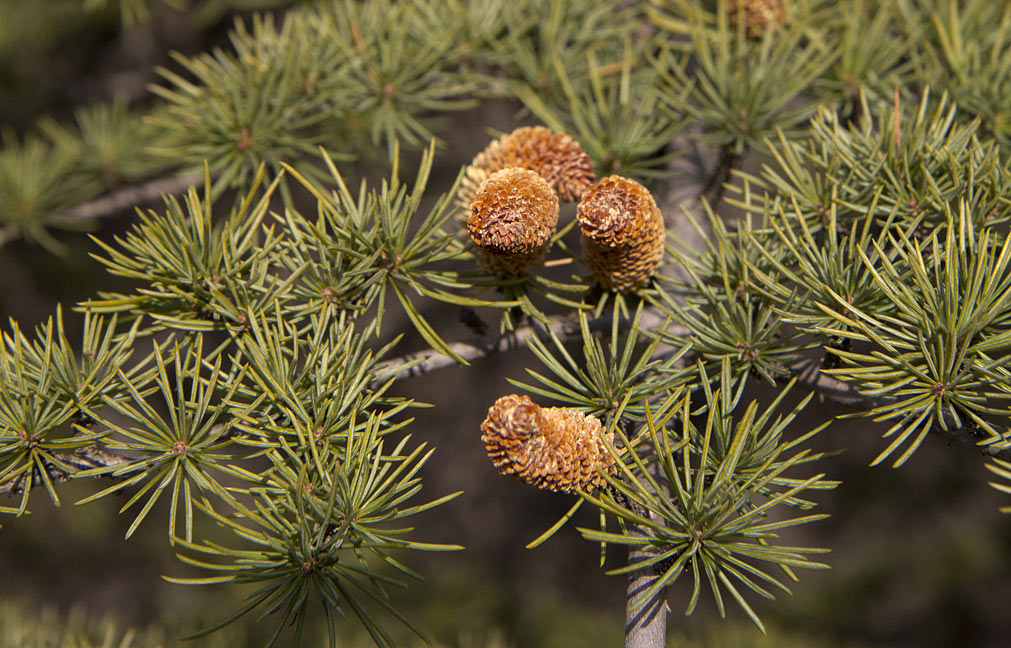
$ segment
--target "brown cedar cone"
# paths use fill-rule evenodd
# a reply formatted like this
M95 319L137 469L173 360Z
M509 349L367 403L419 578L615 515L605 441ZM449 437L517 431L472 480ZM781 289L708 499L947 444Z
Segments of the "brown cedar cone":
M479 261L494 274L504 277L518 276L531 266L539 264L544 258L557 225L559 206L557 196L545 180L535 172L520 168L506 168L491 174L480 186L470 206L472 210L466 224L471 238L478 247L477 254Z
M746 32L749 38L759 38L764 31L772 25L782 25L785 21L785 14L784 9L790 0L728 0L728 15L731 27L735 27L739 22L743 22L746 28Z
M612 474L616 471L615 463L604 444L604 437L609 444L613 439L613 434L604 435L600 420L569 408L541 408L528 397L513 394L499 398L490 409L481 427L483 441L490 459L499 472L539 488L568 493L576 491L591 492L607 483L597 469Z
M585 193L577 208L577 215L581 231L584 259L597 281L604 289L624 292L647 284L662 259L664 251L664 223L661 213L649 191L635 180L613 175L604 179Z
M521 127L489 144L483 152L477 155L465 171L458 194L457 203L466 210L479 186L490 174L507 167L520 167L539 173L553 188L562 200L571 201L578 200L582 194L594 181L593 165L589 157L575 140L563 133L556 134L544 127Z

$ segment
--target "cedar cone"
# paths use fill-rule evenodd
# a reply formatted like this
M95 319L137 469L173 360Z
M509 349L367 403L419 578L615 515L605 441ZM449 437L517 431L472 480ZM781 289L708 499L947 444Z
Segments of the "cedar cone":
M499 398L490 409L481 427L483 432L482 439L492 462L500 472L536 487L564 493L579 491L588 493L607 484L599 469L611 475L616 471L614 460L606 448L604 438L609 444L613 439L613 434L603 434L600 420L569 408L541 408L528 397L513 394Z
M649 191L635 180L613 175L604 179L585 193L577 208L577 215L581 231L584 259L597 281L604 289L624 292L647 284L662 259L664 251L664 223L661 213Z
M470 206L471 212L466 224L471 238L478 247L477 254L479 261L494 274L505 277L517 276L543 260L550 244L550 239L556 228L559 209L558 197L545 180L535 172L520 168L511 167L494 172L481 184Z
M595 180L592 161L576 141L564 133L556 134L544 127L521 127L489 144L483 152L477 155L465 171L458 194L457 202L464 209L468 208L481 183L492 173L506 167L519 167L533 171L541 175L557 193L562 200L571 201L578 200L582 194Z
M782 25L785 21L785 7L790 0L728 0L728 16L731 26L734 27L741 22L745 25L748 38L759 38L764 31L771 26Z

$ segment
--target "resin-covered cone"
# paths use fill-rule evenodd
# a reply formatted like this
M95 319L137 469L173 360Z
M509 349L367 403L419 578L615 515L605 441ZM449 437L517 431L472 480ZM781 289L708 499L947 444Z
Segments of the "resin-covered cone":
M578 143L566 134L553 132L545 127L521 127L491 143L482 153L478 154L466 169L459 190L457 202L464 208L469 207L478 188L487 177L498 170L510 167L517 167L534 171L546 180L562 200L571 201L578 200L586 189L593 184L595 177L591 160Z
M607 484L601 472L613 474L616 469L614 461L604 444L613 441L613 434L604 435L599 419L568 408L542 408L534 403L527 396L509 395L498 399L490 409L481 427L482 437L490 459L499 472L539 488L568 493L578 491L588 493Z
M559 206L557 196L545 180L535 172L520 168L507 168L494 172L481 184L471 204L467 227L470 237L477 247L478 260L492 273L504 277L518 276L543 260L557 225Z
M750 38L758 38L771 26L784 24L785 20L785 7L790 0L728 0L728 15L731 26L736 28L738 24L743 23Z
M582 235L583 256L595 279L604 289L623 292L647 285L664 257L664 223L661 213L649 191L635 180L613 175L602 180L585 193L577 208L577 215Z

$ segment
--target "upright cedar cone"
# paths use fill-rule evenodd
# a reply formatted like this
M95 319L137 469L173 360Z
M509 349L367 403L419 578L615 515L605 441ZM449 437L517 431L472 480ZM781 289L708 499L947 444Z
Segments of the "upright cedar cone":
M743 21L748 37L753 38L759 38L764 31L772 25L782 25L785 21L785 7L790 0L728 0L728 17L732 28Z
M467 227L472 240L478 246L477 255L480 262L494 274L504 277L517 276L543 260L557 225L559 206L557 196L545 180L535 172L520 168L506 168L491 174L480 186L471 204Z
M608 443L612 442L613 434L604 435L600 421L596 418L568 408L541 408L528 397L513 394L499 398L490 409L481 427L483 441L490 459L499 472L539 488L568 493L578 491L589 493L607 483L597 469L612 474L616 471L614 461L604 445L605 436Z
M506 167L518 167L536 172L546 180L562 200L571 201L578 200L582 194L595 180L592 162L577 142L564 133L556 134L544 127L521 127L491 143L482 153L478 154L466 169L456 201L465 209L469 206L480 185L491 174Z
M577 215L581 231L584 259L597 281L604 289L624 292L646 285L662 260L664 249L664 223L661 213L649 191L635 180L613 175L604 179L585 193L577 208Z

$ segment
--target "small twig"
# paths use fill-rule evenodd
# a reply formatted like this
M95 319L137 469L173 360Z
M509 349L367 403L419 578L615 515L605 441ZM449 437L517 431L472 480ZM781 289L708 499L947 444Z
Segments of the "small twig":
M733 171L741 161L743 153L736 153L731 145L725 145L719 151L719 156L715 167L703 193L709 203L714 209L722 201L726 186L730 179Z
M63 222L86 221L115 216L136 206L148 204L157 200L162 194L177 194L202 181L203 177L202 171L161 177L139 185L128 186L90 201L66 209L56 214L56 219Z
M93 444L78 449L72 454L60 454L56 456L62 463L79 471L118 465L129 461L122 456L106 453ZM73 479L74 473L69 473L54 464L46 464L46 471L52 483L62 483ZM24 487L25 477L19 477L0 484L0 495L20 493ZM31 484L33 487L43 484L36 468L31 473Z
M74 455L78 465L74 466L83 469L89 469L113 466L128 462L128 459L120 455L109 453L99 449L95 444L76 449Z
M479 336L449 344L449 348L460 357L469 362L495 354L509 351L526 346L531 338L547 339L552 333L561 340L571 340L580 337L578 319L572 315L550 317L548 324L536 323L520 327L507 333ZM386 361L379 366L378 371L382 379L393 378L397 380L419 376L459 364L450 355L429 349L411 353ZM666 319L657 311L645 308L638 324L643 331L650 331L664 325ZM589 320L590 331L609 331L612 322L611 316ZM680 337L688 336L688 329L674 323L665 329L669 334ZM622 325L628 327L627 322Z

